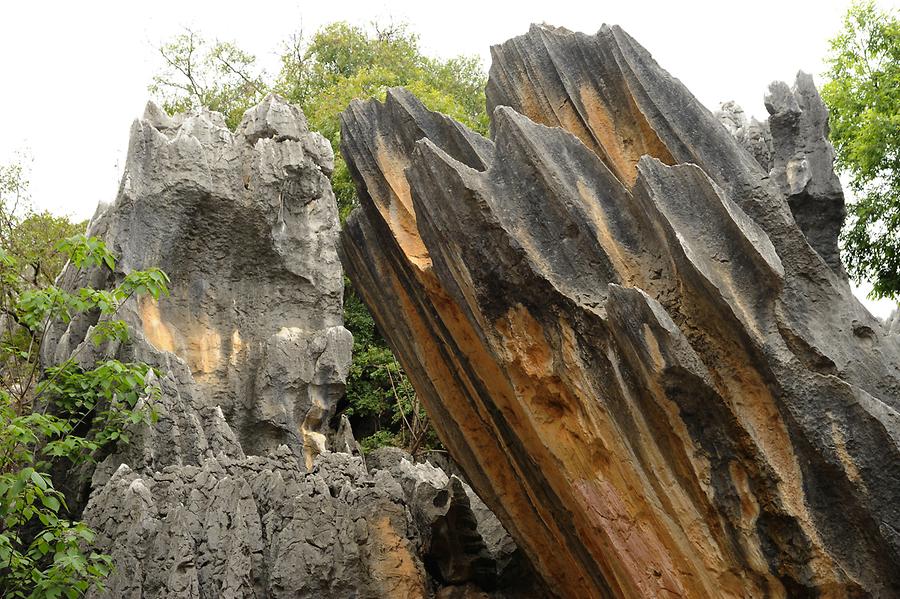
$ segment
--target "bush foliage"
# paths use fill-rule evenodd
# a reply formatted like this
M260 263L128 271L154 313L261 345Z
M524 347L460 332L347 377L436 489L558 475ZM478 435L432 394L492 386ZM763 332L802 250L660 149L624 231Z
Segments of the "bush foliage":
M100 268L115 269L115 259L100 239L75 234L57 242L59 236L81 228L64 218L32 213L27 204L26 183L20 166L0 167L0 376L0 587L4 597L40 598L79 597L92 585L100 586L112 567L109 557L89 550L95 534L70 512L65 497L55 486L49 473L58 465L68 469L96 459L119 443L128 443L128 426L155 420L151 404L159 389L153 383L156 373L145 364L103 360L89 368L79 365L77 352L63 363L43 369L40 363L41 348L49 326L56 321L68 322L78 314L91 313L100 319L93 331L93 343L127 339L128 327L115 318L122 304L131 297L147 294L157 298L167 293L168 278L158 269L130 272L114 290L99 290L87 287L70 292L53 283L67 260L75 269Z

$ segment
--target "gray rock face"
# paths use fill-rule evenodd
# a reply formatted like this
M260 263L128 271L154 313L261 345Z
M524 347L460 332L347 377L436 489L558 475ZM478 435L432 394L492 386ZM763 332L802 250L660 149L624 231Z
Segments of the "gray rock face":
M342 231L344 266L407 371L447 450L559 597L900 597L900 343L857 301L834 259L835 217L840 211L823 135L824 118L806 79L794 91L772 88L772 176L689 91L620 27L603 27L595 36L535 25L529 32L495 47L486 93L493 120L490 141L427 109L406 90L389 90L385 102L354 102L342 116L342 151L359 190L360 204ZM808 201L830 216L814 222Z
M401 485L422 543L421 555L437 579L452 586L464 586L470 583L482 590L499 588L505 597L544 597L549 595L542 582L536 578L524 555L520 552L512 539L496 518L466 483L454 475L450 475L426 462L414 463L409 455L395 448L383 448L375 451L368 461L371 474L388 471Z
M127 162L116 204L101 210L91 223L90 234L104 237L110 249L119 255L118 274L156 265L171 277L171 296L158 303L148 300L128 306L126 319L153 348L182 358L197 389L190 404L203 409L220 407L243 447L253 454L285 444L295 448L324 448L323 425L332 415L346 376L353 339L342 326L342 272L336 252L337 212L328 177L334 165L329 145L321 135L309 131L303 113L272 95L248 112L235 133L228 131L220 114L202 111L170 118L152 103L132 127ZM46 361L62 361L83 341L87 319L79 319L44 348ZM112 282L91 281L100 288Z
M524 579L513 579L510 573L530 574L521 556L492 513L471 509L471 488L428 464L414 464L402 458L392 469L367 471L362 457L329 451L315 456L311 472L285 445L265 456L233 456L223 451L195 466L170 466L158 471L137 472L123 464L94 493L83 517L99 531L98 548L111 554L118 566L104 593L94 592L91 597L177 597L181 598L258 597L410 598L427 597L450 587L470 585L484 592L504 588L490 597L541 597L539 585L520 591Z
M130 271L159 265L171 278L171 296L157 302L128 300L120 315L131 327L132 339L95 347L87 338L97 318L86 315L51 330L44 349L44 363L56 363L73 355L86 368L103 358L145 362L160 369L161 397L153 402L160 419L155 425L133 427L130 445L120 447L91 470L74 472L68 481L85 507L82 518L98 532L98 549L112 554L117 568L104 591L92 590L94 598L384 598L429 597L439 590L464 585L490 592L517 563L509 558L511 540L491 513L470 508L471 489L428 465L368 470L345 417L335 432L329 428L348 373L352 337L342 325L342 269L336 253L338 216L329 178L334 164L330 144L309 130L302 112L272 95L246 113L235 134L227 130L220 114L201 111L170 117L152 103L132 128L128 158L117 202L99 210L90 227L120 258L115 274L95 268L85 273L64 272L61 285L109 288Z
M716 117L736 140L751 154L766 172L772 169L773 161L772 137L768 121L759 122L755 117L751 117L749 123L742 108L733 102L725 102L715 114Z
M846 214L843 192L838 178L833 169L834 151L828 139L828 112L815 87L812 76L799 71L793 90L782 82L771 83L765 104L770 116L768 121L772 136L773 162L770 175L787 198L792 214L812 246L837 275L847 278L841 262L838 247L838 236Z
M761 123L754 118L748 123L742 109L733 102L725 102L715 115L731 134L757 161L786 197L793 216L811 245L834 271L843 278L847 276L839 258L838 236L846 214L843 192L838 178L833 169L834 151L828 137L828 113L810 75L799 71L793 89L783 82L772 82L765 97L765 105L770 115L769 119Z

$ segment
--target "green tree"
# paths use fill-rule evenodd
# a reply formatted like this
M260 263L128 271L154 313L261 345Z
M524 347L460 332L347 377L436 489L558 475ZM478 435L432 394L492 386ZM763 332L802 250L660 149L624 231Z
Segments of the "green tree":
M135 295L152 294L155 298L167 293L168 278L158 269L128 273L117 287L109 291L85 288L70 292L52 284L66 260L75 268L115 268L115 259L99 239L76 235L60 241L53 236L77 227L64 219L31 213L27 207L27 185L20 166L0 167L0 378L0 589L3 597L42 598L81 596L91 585L101 586L112 565L109 557L90 550L94 532L70 513L64 496L55 486L50 474L54 465L72 467L95 459L119 443L128 443L128 425L153 422L152 400L160 392L153 382L158 374L145 364L103 360L88 368L79 365L77 352L62 364L42 370L39 359L43 338L52 322L66 321L83 312L98 317L91 336L94 343L128 339L127 325L115 318L121 305ZM42 230L39 221L53 225Z
M238 125L246 109L258 103L268 91L264 72L256 68L256 58L230 42L209 42L193 30L187 29L158 49L164 64L163 70L155 76L149 90L162 101L163 108L171 114L202 106L225 115L226 122L232 130Z
M56 216L46 211L34 212L31 207L28 194L28 181L21 162L0 166L0 245L24 265L23 273L34 287L51 284L64 265L66 257L56 246L58 241L71 237L85 230L86 222L74 223L66 217Z
M837 167L850 175L850 185L858 200L850 206L848 222L842 235L844 259L849 272L857 281L867 279L873 281L872 297L900 298L900 23L895 12L880 11L872 1L852 4L845 17L841 33L831 40L827 74L828 82L823 86L822 96L830 111L830 129L837 156Z
M346 395L348 406L345 411L357 427L370 432L360 441L364 451L386 445L404 447L414 455L420 450L431 449L439 446L439 442L415 391L392 352L378 331L370 313L349 284L345 281L344 310L345 325L354 337L353 356L347 383Z
M301 106L309 121L311 128L321 133L332 143L336 159L332 182L343 221L356 204L355 190L347 168L340 153L340 130L339 115L353 99L376 98L383 101L388 87L406 86L430 109L444 113L482 133L486 133L488 128L484 94L486 79L480 60L476 57L461 56L444 60L426 56L421 49L418 37L405 24L386 26L373 25L369 30L337 21L318 30L308 42L298 35L291 40L282 56L282 69L275 86L276 90L291 101Z

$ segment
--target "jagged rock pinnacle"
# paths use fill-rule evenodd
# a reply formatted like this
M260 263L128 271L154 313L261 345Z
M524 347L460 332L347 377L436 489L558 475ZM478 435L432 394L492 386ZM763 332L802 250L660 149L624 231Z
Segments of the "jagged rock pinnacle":
M824 109L808 77L800 76L795 90L776 85L771 101L772 153L760 161L622 28L604 26L595 36L538 26L494 48L486 99L493 114L491 141L426 108L408 92L392 89L385 102L354 102L342 116L342 151L356 182L361 204L342 232L342 257L349 275L404 365L444 444L556 594L563 597L895 597L900 591L900 344L853 297L837 258L835 240L844 209L824 133Z

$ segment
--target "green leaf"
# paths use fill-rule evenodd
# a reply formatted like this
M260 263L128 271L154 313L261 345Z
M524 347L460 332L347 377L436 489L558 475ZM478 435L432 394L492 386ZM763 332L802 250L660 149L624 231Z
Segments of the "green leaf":
M60 503L58 499L50 495L46 495L40 498L43 505L54 512L58 512L60 507Z
M843 30L830 41L831 50L826 60L828 65L827 80L820 93L829 110L830 137L835 149L837 167L849 176L857 200L848 206L848 217L841 235L842 257L849 273L858 282L867 280L873 283L872 296L900 299L900 23L896 11L880 10L873 1L853 3L844 18Z

